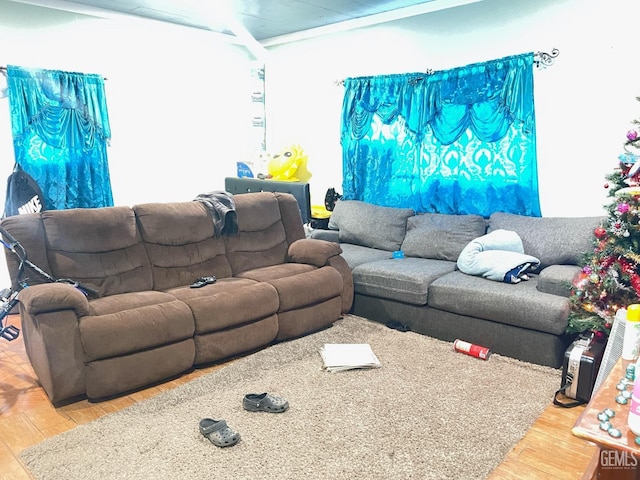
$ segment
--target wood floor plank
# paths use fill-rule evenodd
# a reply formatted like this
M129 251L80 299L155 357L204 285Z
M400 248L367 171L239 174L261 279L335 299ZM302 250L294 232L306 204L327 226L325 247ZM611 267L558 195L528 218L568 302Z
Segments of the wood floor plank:
M583 473L592 456L576 452L573 445L563 442L550 441L549 436L542 433L529 431L527 435L528 441L518 456L518 462L533 468L538 469L546 473L550 478L559 479L580 479Z
M78 425L85 424L95 420L103 416L107 413L98 403L91 403L87 400L80 400L82 401L60 407L60 410Z
M5 480L30 480L33 478L24 467L22 463L13 453L3 441L0 441L0 479Z
M0 418L0 437L13 453L17 454L25 448L36 444L42 441L45 437L29 419L25 413L19 413L8 417Z

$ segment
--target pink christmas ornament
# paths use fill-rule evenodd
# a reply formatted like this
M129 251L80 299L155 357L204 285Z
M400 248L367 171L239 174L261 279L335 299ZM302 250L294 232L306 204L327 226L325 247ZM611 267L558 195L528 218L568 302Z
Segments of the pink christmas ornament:
M617 208L618 212L622 213L623 214L628 212L630 208L629 204L625 203L620 203L622 204L618 204Z
M637 139L638 135L638 132L634 130L629 130L627 133L627 138L629 141L633 141Z

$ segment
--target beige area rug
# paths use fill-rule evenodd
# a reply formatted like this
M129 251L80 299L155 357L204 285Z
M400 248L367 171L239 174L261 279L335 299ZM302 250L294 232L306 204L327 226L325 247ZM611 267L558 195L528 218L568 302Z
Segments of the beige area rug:
M493 355L486 362L454 351L451 344L410 332L402 333L356 316L346 316L331 328L303 338L278 344L243 358L180 387L47 440L22 452L21 457L36 479L72 480L146 479L305 479L483 479L499 464L552 399L560 381L560 371ZM382 364L382 368L331 373L322 371L319 350L324 343L369 343ZM198 433L198 421L204 417L223 419L242 436L239 444L219 449ZM244 394L265 392L288 398L291 408L283 414L244 411L241 403Z

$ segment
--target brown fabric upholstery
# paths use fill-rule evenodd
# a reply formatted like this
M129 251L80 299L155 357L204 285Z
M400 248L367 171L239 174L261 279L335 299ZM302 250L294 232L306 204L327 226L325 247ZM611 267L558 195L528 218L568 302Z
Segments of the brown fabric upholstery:
M353 297L353 279L336 243L306 239L297 202L291 194L261 192L234 196L239 233L216 237L211 213L201 202L151 203L128 207L51 211L6 218L1 223L27 250L30 260L57 278L69 278L100 290L99 298L89 297L69 284L55 283L32 284L19 294L25 350L44 389L54 403L84 395L95 400L120 394L178 375L197 364L214 362L262 348L276 341L302 335L329 326L350 308ZM190 286L200 276L216 276L216 282L199 288ZM18 264L6 251L11 277L15 283Z
M238 234L224 237L226 246L226 252L234 276L245 271L267 266L284 263L288 247L285 229L281 217L277 199L272 193L260 192L261 193L239 195L235 196L236 211L238 216Z
M41 216L44 227L47 256L52 275L57 278L71 278L98 290L104 296L127 292L148 290L152 289L152 281L151 270L146 252L137 228L134 213L129 207L109 207L96 209L75 209L59 211L43 211Z
M277 340L285 340L298 337L321 329L327 327L326 318L339 315L341 304L339 297L335 297L321 303L294 310L278 313L278 318L279 324Z
M145 350L122 356L87 363L85 370L86 378L86 393L89 398L98 399L126 392L173 377L191 368L194 357L194 342L191 338L181 342L167 345L151 350Z
M11 233L14 238L20 242L26 252L28 252L28 259L46 272L51 272L51 268L49 267L45 245L44 227L39 213L33 213L8 217L2 220L2 226ZM17 274L19 265L18 264L19 260L14 254L5 249L5 254L7 262L7 266L11 277L11 284L14 289L18 284ZM32 272L27 272L30 285L47 282L47 280Z
M81 317L79 321L80 336L86 361L90 361L129 354L133 352L151 349L160 346L192 338L194 334L193 318L187 305L167 294L166 299L151 305L122 310L104 315L92 315Z
M278 202L282 222L285 229L286 239L287 244L291 245L297 240L305 238L305 233L300 213L300 209L297 201L293 195L281 193L275 193L274 195Z
M279 321L278 316L274 314L262 320L244 325L231 329L219 331L208 334L199 335L195 337L196 352L195 365L215 362L232 357L242 353L250 352L258 349L273 342L279 331Z
M195 332L199 334L222 330L261 320L276 313L278 309L278 298L277 293L271 285L265 283L234 281L226 282L224 278L221 282L195 290L201 294L197 296L189 295L195 289L176 289L171 292L190 308L195 322Z
M303 263L308 263L320 267L328 264L328 260L332 257L341 254L342 250L338 243L314 239L301 239L291 244L288 253L288 257L292 262Z
M222 278L231 277L231 268L225 254L224 240L220 237L215 238L213 221L206 207L200 202L192 201L188 202L166 204L158 203L138 205L133 207L143 241L144 240L153 273L154 289L163 290L190 284L202 276L214 276Z

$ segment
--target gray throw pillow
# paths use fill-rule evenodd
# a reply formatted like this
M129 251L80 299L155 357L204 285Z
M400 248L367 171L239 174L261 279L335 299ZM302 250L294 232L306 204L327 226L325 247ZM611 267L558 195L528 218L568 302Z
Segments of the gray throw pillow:
M401 248L407 256L456 261L462 251L472 240L485 234L486 222L482 216L476 215L451 215L432 213L417 214L407 220L407 232Z
M336 204L329 220L329 229L339 229L339 239L341 243L349 243L391 251L399 250L405 235L407 219L415 213L412 209L379 206L356 200L340 200Z
M516 231L522 240L525 253L541 259L540 270L550 265L580 265L584 254L594 251L592 242L594 229L602 223L605 217L531 217L500 212L491 214L489 221L489 230L502 229Z

